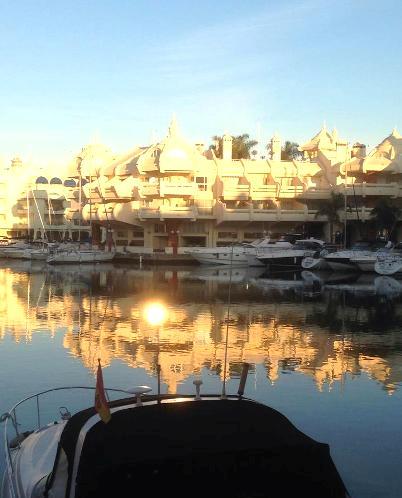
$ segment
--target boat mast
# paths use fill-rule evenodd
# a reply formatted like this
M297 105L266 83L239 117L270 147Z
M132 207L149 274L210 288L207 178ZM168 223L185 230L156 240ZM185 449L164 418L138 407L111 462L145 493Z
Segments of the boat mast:
M27 235L28 243L30 240L30 215L29 196L29 188L30 186L28 184L28 188L26 189L26 193L27 211Z
M92 213L91 194L91 185L92 179L91 170L88 172L90 173L89 178L89 216L90 228L90 232L91 250L93 247L93 239L92 220Z
M345 163L345 180L344 199L344 232L343 241L344 249L346 249L347 229L347 166Z
M81 247L81 236L82 216L82 176L81 169L82 157L78 156L77 159L77 169L79 176L79 220L78 235L79 251Z

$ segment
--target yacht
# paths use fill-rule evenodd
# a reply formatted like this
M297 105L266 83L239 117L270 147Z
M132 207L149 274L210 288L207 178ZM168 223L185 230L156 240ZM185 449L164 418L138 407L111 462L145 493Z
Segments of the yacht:
M310 238L308 239L301 239L296 241L292 247L268 253L257 251L256 257L262 264L267 265L271 268L282 269L293 267L300 267L302 261L305 257L313 254L323 249L325 242L318 239Z
M382 275L391 275L398 274L402 273L402 243L398 243L386 256L378 257L374 264L374 270L377 274Z
M322 271L331 269L328 263L325 258L325 256L331 253L336 252L337 246L333 244L325 244L323 248L318 250L311 255L307 256L302 259L301 264L302 268L308 270L318 270Z
M48 264L65 264L69 263L74 264L104 262L112 261L115 256L115 252L109 252L101 250L86 249L88 250L79 249L73 248L75 249L66 249L54 252L53 254L49 254L46 260Z
M5 424L5 446L6 466L1 490L3 498L90 498L122 497L134 494L141 496L162 496L171 494L179 498L191 495L199 498L228 496L232 498L286 496L304 495L313 498L347 498L349 495L332 459L328 445L314 440L295 427L284 415L268 406L243 396L248 367L246 363L243 367L238 394L203 394L201 390L202 380L194 380L195 392L191 394L160 394L160 378L156 395L149 394L150 388L142 385L129 390L105 388L102 398L97 388L96 405L72 414L65 405L52 411L49 400L55 393L58 400L80 390L95 391L94 387L60 387L37 393L22 400L0 417ZM36 427L21 433L17 421L32 406ZM44 416L54 417L58 410L60 414L50 422L45 424ZM47 401L47 409L42 411L45 397ZM108 402L106 397L120 397ZM11 429L17 434L11 438Z
M353 245L351 249L340 251L326 255L325 259L333 271L356 271L358 266L350 260L355 257L355 259L367 256L373 256L373 253L385 247L387 243L384 241L369 242L371 241L359 241Z
M388 242L385 246L381 246L377 251L374 246L372 254L355 255L350 258L350 262L357 267L360 271L365 272L375 272L375 264L378 260L382 260L388 257L388 255L402 253L402 244L398 244L394 247L392 243Z
M194 249L185 252L190 255L196 260L202 264L235 265L264 266L256 257L257 253L274 252L291 248L293 244L284 240L273 240L269 238L261 238L249 243L238 243L223 247L207 248Z

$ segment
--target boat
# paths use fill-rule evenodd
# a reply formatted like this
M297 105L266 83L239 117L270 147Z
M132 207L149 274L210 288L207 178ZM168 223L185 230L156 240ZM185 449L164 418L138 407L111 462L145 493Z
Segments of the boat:
M325 256L337 250L337 246L333 244L325 244L323 248L316 251L311 256L307 256L302 259L301 264L302 268L308 270L321 270L319 271L327 270L331 270L330 266L325 259Z
M292 248L273 252L265 254L258 251L256 256L259 261L265 265L267 265L271 268L284 269L291 267L300 267L302 261L306 256L310 256L324 248L325 242L321 240L313 238L305 239L296 240Z
M135 494L141 496L159 496L172 492L177 497L217 497L228 496L232 498L281 496L288 497L302 494L311 498L348 498L349 494L331 457L329 445L314 440L299 430L281 413L266 405L243 396L248 367L244 364L237 394L205 394L201 392L202 381L196 378L194 394L160 394L160 366L158 365L158 394L150 394L150 388L142 385L130 390L105 388L103 392L109 397L118 395L119 399L108 402L98 392L98 399L104 399L100 408L89 406L72 415L66 406L60 407L58 419L45 424L41 408L44 396L48 400L51 395L81 390L94 390L94 387L67 387L55 388L34 394L19 402L0 418L5 423L6 465L2 486L2 498L58 498L121 497ZM37 426L19 433L17 419L33 400ZM14 430L17 435L11 439L9 430Z
M256 257L257 252L260 253L287 249L293 247L290 242L283 240L274 240L267 237L254 240L249 243L237 243L227 246L211 248L202 248L185 251L185 253L190 255L201 264L233 265L263 266L261 262Z
M46 260L48 264L73 264L105 262L111 261L114 259L115 253L106 251L98 250L86 249L88 250L78 249L67 249L56 251L48 256Z
M386 276L390 275L394 275L402 273L402 256L398 254L392 254L387 257L379 259L375 262L374 269L377 274Z
M370 241L359 241L354 244L352 248L347 250L343 250L326 255L325 259L333 271L357 271L358 267L351 260L351 258L359 258L367 256L372 256L374 252L384 248L388 244L384 241L378 241L374 242Z
M360 271L365 272L375 272L375 264L377 260L381 260L392 254L402 253L402 244L398 244L394 247L392 243L388 243L388 244L369 254L363 255L356 255L351 257L350 260L351 264L355 265Z

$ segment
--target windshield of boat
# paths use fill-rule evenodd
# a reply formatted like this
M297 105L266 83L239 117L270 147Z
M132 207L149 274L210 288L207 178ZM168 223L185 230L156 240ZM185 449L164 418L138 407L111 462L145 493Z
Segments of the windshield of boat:
M363 241L359 241L354 244L351 249L352 251L356 251L371 250L372 244L373 243Z
M294 248L296 250L303 249L316 250L322 248L322 244L316 241L305 240L295 241Z

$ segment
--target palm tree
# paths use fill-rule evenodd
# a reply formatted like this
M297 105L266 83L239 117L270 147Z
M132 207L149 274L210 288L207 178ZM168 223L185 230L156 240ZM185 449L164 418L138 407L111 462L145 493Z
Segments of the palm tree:
M325 201L323 201L320 207L315 216L326 216L329 224L330 230L330 238L331 244L333 241L333 225L340 222L339 212L344 206L344 194L331 192L331 198Z
M244 134L232 137L232 159L249 159L252 149L259 143L254 140L250 140L249 134ZM213 136L214 144L209 147L214 150L215 154L218 158L222 158L222 136Z
M282 146L281 156L281 160L288 160L288 161L301 159L302 158L302 154L299 150L299 146L296 142L286 141L284 145L285 146Z
M387 241L390 238L402 213L400 208L394 205L387 199L380 199L374 208L372 209L371 216L375 223L378 231L385 232Z

